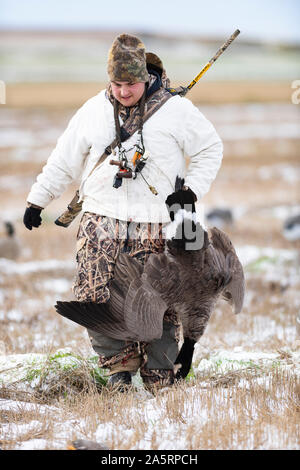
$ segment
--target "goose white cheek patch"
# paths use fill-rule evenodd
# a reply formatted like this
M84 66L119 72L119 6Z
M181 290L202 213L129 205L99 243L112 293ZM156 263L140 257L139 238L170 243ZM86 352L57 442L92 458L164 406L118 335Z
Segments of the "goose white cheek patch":
M198 250L202 248L204 241L205 225L199 219L196 212L187 211L184 209L179 209L176 213L173 221L168 224L165 229L165 237L167 241L176 240L185 240L185 250Z
M179 209L175 215L174 220L167 225L166 230L166 238L167 240L171 240L173 238L178 238L178 232L179 234L180 232L182 237L183 235L187 238L188 233L183 233L179 230L177 229L181 228L181 225L184 221L186 226L192 227L192 222L197 223L197 216L195 212L186 211L185 209Z

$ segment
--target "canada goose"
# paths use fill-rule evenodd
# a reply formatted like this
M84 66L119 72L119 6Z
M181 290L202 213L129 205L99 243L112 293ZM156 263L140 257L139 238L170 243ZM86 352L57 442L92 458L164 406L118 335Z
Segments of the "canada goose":
M211 210L206 214L206 219L209 223L212 226L216 226L216 227L221 229L227 226L229 226L233 224L233 215L231 210L229 209L216 208Z
M236 314L242 310L245 289L243 269L228 235L214 227L207 232L194 217L195 213L179 209L171 218L170 228L171 238L167 237L165 253L151 254L144 267L139 261L125 253L119 255L115 266L114 279L109 283L110 297L108 303L98 304L90 302L84 303L75 301L65 302L58 301L55 307L58 313L85 327L101 333L111 338L135 342L136 341L150 342L162 336L164 314L169 307L173 307L179 314L183 329L184 342L176 361L177 379L186 377L191 366L195 342L199 340L204 331L218 298L223 296L232 306ZM194 240L186 238L185 225L190 226L192 221ZM178 236L181 230L185 236ZM196 250L192 245L196 242Z
M290 241L295 241L300 240L300 214L298 214L298 215L287 218L285 222L284 223L283 230L283 234L286 239Z
M0 258L5 258L14 260L17 259L20 253L20 248L19 243L15 236L15 228L11 222L4 222L4 233L1 234L0 239Z

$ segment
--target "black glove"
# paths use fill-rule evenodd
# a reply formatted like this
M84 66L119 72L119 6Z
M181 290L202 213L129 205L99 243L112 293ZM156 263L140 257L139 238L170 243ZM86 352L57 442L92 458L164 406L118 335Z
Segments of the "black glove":
M179 209L179 208L184 209L190 212L196 212L195 207L195 202L197 198L193 191L189 188L185 189L180 189L174 192L168 196L165 202L168 208L169 214L172 222L174 220L175 214Z
M39 227L41 224L42 220L40 214L42 210L41 208L36 208L31 206L26 208L23 219L23 222L27 229L32 230L32 227Z

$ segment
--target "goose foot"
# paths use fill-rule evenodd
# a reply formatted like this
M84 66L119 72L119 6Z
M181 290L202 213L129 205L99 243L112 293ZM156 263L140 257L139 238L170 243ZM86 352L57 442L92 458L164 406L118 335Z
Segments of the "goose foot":
M175 364L181 364L181 366L176 373L175 378L177 380L185 379L189 372L192 364L192 361L194 352L194 348L196 341L190 338L186 337L179 353L175 362Z

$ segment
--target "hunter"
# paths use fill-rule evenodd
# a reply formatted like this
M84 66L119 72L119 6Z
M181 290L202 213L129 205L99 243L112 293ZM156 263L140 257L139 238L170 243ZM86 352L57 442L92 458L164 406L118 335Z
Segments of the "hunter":
M200 201L208 191L221 165L223 148L222 143L213 126L189 99L174 94L168 89L170 84L161 61L154 53L146 53L144 43L134 35L122 34L114 40L108 55L108 86L86 102L74 115L28 195L24 223L29 230L41 224L41 212L54 199L58 198L72 181L81 178L79 193L83 212L77 235L77 272L73 287L75 298L81 302L107 302L110 296L109 281L114 277L114 266L119 253L126 252L144 264L151 253L160 253L165 249L164 227L171 220L165 202L166 198L175 191L176 176L184 178L185 184L184 189L196 200ZM179 351L179 323L176 312L167 310L164 319L164 329L162 337L150 344L119 341L88 330L92 346L99 357L99 366L109 370L109 385L121 384L126 388L135 373L139 370L145 387L151 391L174 383L174 364ZM111 154L93 170L98 158L117 137L117 145ZM138 164L132 163L137 154L139 158ZM191 160L186 169L186 156ZM148 119L143 121L148 112Z

